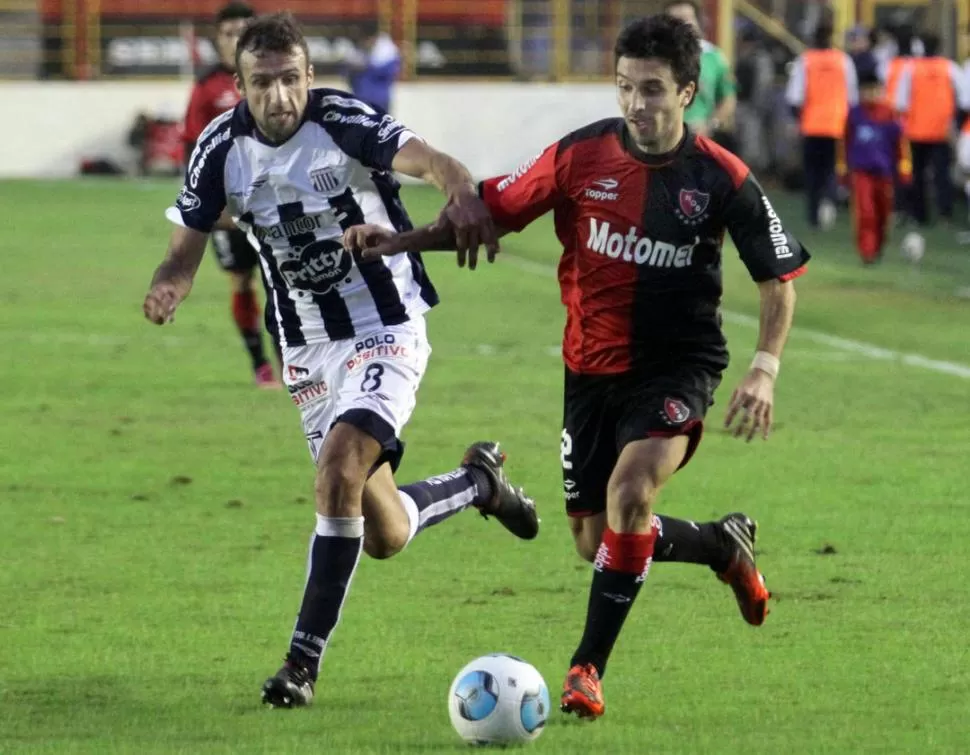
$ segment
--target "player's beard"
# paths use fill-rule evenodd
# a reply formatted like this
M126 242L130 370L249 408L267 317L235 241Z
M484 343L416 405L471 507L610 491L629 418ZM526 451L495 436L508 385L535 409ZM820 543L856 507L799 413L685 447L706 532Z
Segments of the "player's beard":
M632 116L628 119L627 124L636 145L646 154L661 154L669 151L676 147L680 132L677 127L676 120L663 114L658 114L652 117Z

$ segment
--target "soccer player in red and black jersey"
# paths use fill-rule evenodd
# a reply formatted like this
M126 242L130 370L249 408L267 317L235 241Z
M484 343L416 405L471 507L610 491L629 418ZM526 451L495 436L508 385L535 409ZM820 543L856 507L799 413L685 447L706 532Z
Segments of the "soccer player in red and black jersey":
M744 620L758 626L765 620L769 595L754 559L756 523L740 512L702 524L652 514L659 489L691 458L701 439L702 423L729 359L719 312L722 291L721 250L724 233L729 232L761 296L760 336L751 367L729 400L725 423L739 437L768 436L772 421L774 385L796 302L792 280L804 272L809 253L785 230L756 180L738 157L684 127L684 112L696 91L701 43L690 25L665 15L632 22L619 36L615 50L617 93L622 117L600 121L567 135L510 175L484 181L479 190L499 227L516 232L549 210L554 213L556 233L564 250L558 267L562 298L567 310L564 344L565 394L561 453L567 510L578 553L595 565L584 633L570 664L561 699L563 710L594 719L605 712L601 681L611 650L653 560L706 563L734 592ZM371 254L391 253L395 249L459 249L459 264L475 267L477 241L455 233L447 222L447 209L434 225L391 237L367 225L347 231L344 244Z
M215 117L236 105L241 97L235 82L235 47L240 36L248 21L256 15L251 7L242 2L231 2L220 10L216 16L215 44L220 62L200 77L193 88L183 125L186 157L191 154L202 132ZM232 287L231 306L233 317L250 357L256 385L263 388L282 388L281 384L274 376L272 367L264 352L260 321L260 309L256 293L255 272L259 264L257 253L240 229L214 231L212 235L213 248L220 267L230 275Z

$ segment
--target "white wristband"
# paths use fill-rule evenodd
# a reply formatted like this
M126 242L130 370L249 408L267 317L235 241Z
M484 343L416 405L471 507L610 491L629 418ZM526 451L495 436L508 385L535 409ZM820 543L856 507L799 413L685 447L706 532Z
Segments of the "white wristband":
M775 379L778 374L780 366L780 361L777 357L770 353L765 351L757 351L751 364L751 369L759 369L765 372Z

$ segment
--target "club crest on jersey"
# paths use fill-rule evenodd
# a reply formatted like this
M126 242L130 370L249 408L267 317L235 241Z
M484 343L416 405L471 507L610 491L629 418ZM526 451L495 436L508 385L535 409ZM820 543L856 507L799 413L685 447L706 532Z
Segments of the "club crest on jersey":
M337 190L340 185L340 180L335 169L331 167L318 168L320 169L311 170L309 174L311 182L315 190L322 193L331 193Z
M682 400L666 397L664 401L664 410L665 418L669 424L679 425L684 423L690 417L690 410Z
M696 189L681 189L679 193L678 202L678 207L676 211L678 218L689 225L696 225L702 221L706 216L705 214L709 206L710 198L710 194Z

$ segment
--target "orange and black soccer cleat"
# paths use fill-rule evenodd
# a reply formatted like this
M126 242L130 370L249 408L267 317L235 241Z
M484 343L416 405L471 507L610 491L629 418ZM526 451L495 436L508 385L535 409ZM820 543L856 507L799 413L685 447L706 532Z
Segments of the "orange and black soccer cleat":
M574 713L580 718L593 720L603 715L605 711L605 704L603 700L601 683L598 670L591 664L573 666L567 674L563 687L563 692L561 698L561 710L566 713Z
M733 546L733 550L728 567L717 575L720 580L732 587L742 616L747 623L756 626L762 625L769 611L767 604L771 595L765 585L764 577L757 569L754 555L757 530L757 523L743 513L734 513L726 516L719 521Z

